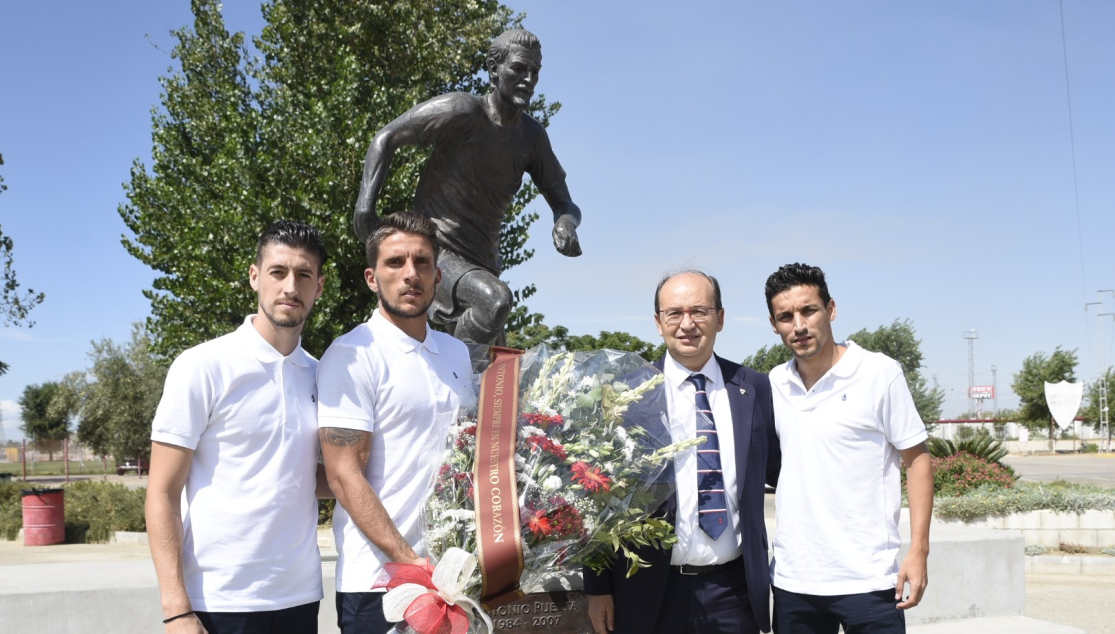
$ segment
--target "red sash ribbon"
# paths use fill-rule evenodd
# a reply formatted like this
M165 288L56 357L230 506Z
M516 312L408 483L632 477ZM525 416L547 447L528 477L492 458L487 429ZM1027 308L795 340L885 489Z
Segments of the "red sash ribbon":
M481 601L485 608L493 608L522 597L519 582L524 565L521 539L515 464L517 432L520 356L524 351L495 346L490 347L491 363L481 376L478 419L476 433L476 456L473 475L477 526L478 557L482 578Z

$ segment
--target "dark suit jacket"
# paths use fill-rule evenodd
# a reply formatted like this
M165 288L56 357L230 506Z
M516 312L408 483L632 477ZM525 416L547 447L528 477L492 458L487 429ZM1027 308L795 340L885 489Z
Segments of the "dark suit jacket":
M771 387L767 376L716 356L724 378L734 426L737 502L748 593L755 618L764 632L770 630L768 550L764 516L765 483L775 485L780 467L780 450L774 424ZM651 565L627 579L624 562L599 575L586 567L584 571L584 590L589 595L614 595L616 634L643 634L654 629L668 577L671 554L669 550L642 548L637 551ZM677 502L675 493L660 510L673 518ZM664 362L660 359L655 365L661 370Z

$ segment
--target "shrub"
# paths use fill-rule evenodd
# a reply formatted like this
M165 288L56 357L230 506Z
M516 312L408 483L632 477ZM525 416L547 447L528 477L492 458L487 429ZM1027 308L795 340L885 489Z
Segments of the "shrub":
M1083 554L1088 552L1088 550L1085 546L1078 544L1061 542L1059 545L1059 550L1065 553L1072 554Z
M319 511L318 526L331 526L333 514L336 503L336 499L322 499L318 501Z
M1094 443L1090 443L1084 442L1081 447L1081 453L1098 453L1099 449L1098 445Z
M115 531L133 531L142 532L146 531L145 514L146 489L129 489L122 484L99 482L76 482L65 487L65 515L67 543L92 543L110 541Z
M8 540L15 540L22 525L22 497L21 492L27 485L21 482L0 483L0 538Z
M1115 556L1115 546L1110 546L1112 547L1107 547L1103 548L1100 552L1103 554L1111 556Z
M940 497L934 500L934 515L940 518L955 519L970 521L989 516L1002 516L1039 510L1047 510L1079 514L1089 510L1115 510L1115 489L1090 485L1078 485L1060 481L1051 483L1039 483L1019 482L1007 489L995 486L979 487L960 497Z
M959 496L979 487L1011 488L1015 480L1014 474L1001 465L964 452L960 452L944 458L932 458L935 496Z
M1037 556L1045 554L1045 548L1039 545L1027 545L1024 550L1025 555L1030 556Z
M932 457L943 458L962 452L967 453L987 461L996 463L1009 469L1006 465L1002 464L1001 459L1007 455L1008 451L1001 442L990 437L987 433L971 435L967 438L958 440L955 444L951 441L934 437L930 437L927 442L927 447Z

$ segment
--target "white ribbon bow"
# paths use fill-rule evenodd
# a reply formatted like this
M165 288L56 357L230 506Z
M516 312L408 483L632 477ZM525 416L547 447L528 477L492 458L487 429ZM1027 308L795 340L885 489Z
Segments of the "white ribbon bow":
M432 581L437 590L432 590L419 584L411 583L403 584L387 592L383 600L383 609L386 620L390 622L404 621L407 609L415 599L427 593L436 593L449 605L460 603L470 606L486 626L488 633L493 631L492 621L478 603L468 597L464 592L477 566L477 560L475 556L459 548L454 547L447 550L436 566L432 576Z

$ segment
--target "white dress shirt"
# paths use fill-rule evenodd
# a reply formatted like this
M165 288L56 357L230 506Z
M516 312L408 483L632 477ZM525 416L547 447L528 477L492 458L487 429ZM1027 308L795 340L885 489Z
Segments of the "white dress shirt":
M677 512L675 523L677 542L672 550L671 565L715 565L729 562L742 555L742 539L738 514L738 495L734 446L734 427L724 379L718 362L713 355L700 371L706 378L706 389L716 425L727 505L728 527L717 540L713 540L698 526L697 456L695 448L683 452L674 459L677 484ZM664 360L664 371L672 438L676 442L694 438L696 434L696 422L695 385L686 379L693 373L667 354Z

